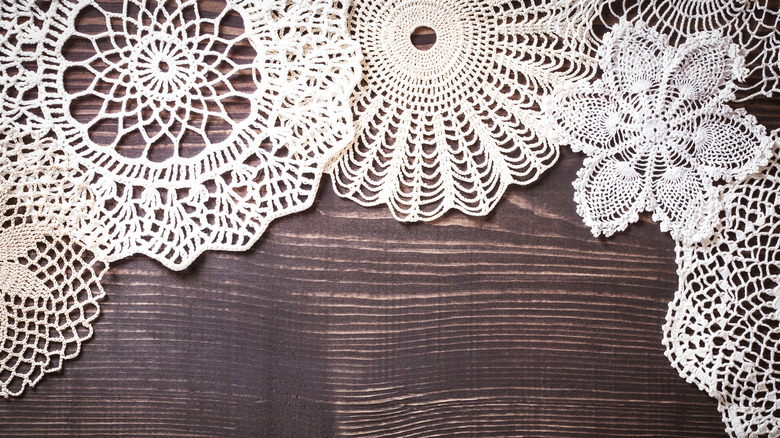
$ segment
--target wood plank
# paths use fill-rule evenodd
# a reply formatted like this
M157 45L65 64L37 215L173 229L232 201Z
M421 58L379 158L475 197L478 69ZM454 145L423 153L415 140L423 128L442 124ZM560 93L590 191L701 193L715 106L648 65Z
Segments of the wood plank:
M725 435L715 401L678 377L663 354L661 325L677 284L672 240L647 218L612 239L594 239L575 212L572 183L584 157L564 148L558 165L531 187L512 187L493 213L479 219L452 212L431 224L398 224L385 208L366 209L336 197L326 180L314 209L274 222L259 243L245 253L207 253L183 273L170 272L148 258L136 257L114 264L105 278L106 296L93 340L84 345L82 355L20 398L0 402L0 436L29 437L54 436L104 437L157 436L225 437L248 436L310 437L343 436L717 437ZM759 99L744 106L770 128L780 127L778 103ZM430 33L422 33L420 44L432 44Z
M398 224L384 208L366 209L336 197L329 186L323 187L316 208L272 224L268 234L247 253L208 253L185 272L174 273L141 256L114 264L105 279L107 298L92 341L86 344L80 357L21 398L0 403L1 436L375 436L398 437L425 436L658 436L712 437L724 434L715 402L677 376L662 353L661 328L667 305L676 287L672 240L646 221L611 239L594 239L576 215L571 184L583 157L564 149L560 164L532 188L513 188L488 218L469 218L455 212L432 224Z

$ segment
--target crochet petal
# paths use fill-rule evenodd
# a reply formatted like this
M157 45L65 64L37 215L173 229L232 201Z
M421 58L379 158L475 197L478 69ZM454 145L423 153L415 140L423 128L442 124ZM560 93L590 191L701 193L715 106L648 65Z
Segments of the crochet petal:
M720 205L717 201L717 192L710 180L688 167L684 167L677 163L664 166L659 166L655 168L652 185L653 201L649 207L653 210L653 219L659 221L662 230L670 232L673 238L687 242L694 242L699 241L711 235Z
M603 79L607 87L622 93L654 93L661 84L664 66L664 57L667 47L665 40L661 35L647 28L640 23L633 26L623 22L615 28L612 33L605 37L604 44L599 53L600 59L599 64L603 71Z
M712 179L741 180L750 174L757 172L760 167L766 164L773 144L772 140L766 135L764 127L757 124L755 118L747 115L742 111L723 107L717 114L708 114L702 117L692 133L693 157L698 166Z
M590 156L600 153L608 153L627 139L637 134L631 129L635 125L629 106L621 105L620 100L612 96L609 90L600 81L592 85L585 83L581 83L576 87L562 89L554 94L552 98L546 101L546 111L560 128L563 142L568 143L575 152L582 152Z
M704 32L694 36L678 48L674 68L670 69L669 88L676 96L683 99L707 102L724 94L730 94L733 87L732 79L741 72L740 67L744 61L742 57L738 55L736 46L732 45L728 39L713 33Z
M618 16L637 16L646 23L650 23L663 34L669 36L672 45L677 45L681 41L689 41L701 32L717 31L738 45L745 55L745 67L744 74L735 87L744 92L737 100L745 101L760 95L769 96L780 91L780 70L777 62L780 51L780 35L777 31L779 22L777 5L767 1L725 0L637 0L628 2L607 2L608 6L601 9L599 23L610 27ZM621 3L629 6L629 11L619 7ZM584 2L600 5L605 2Z
M613 155L586 159L584 166L578 173L578 179L574 182L575 192L574 200L578 205L577 211L583 218L586 225L590 227L595 237L601 234L609 236L616 232L624 230L629 224L638 221L638 214L644 210L646 202L645 179L629 161L624 161Z

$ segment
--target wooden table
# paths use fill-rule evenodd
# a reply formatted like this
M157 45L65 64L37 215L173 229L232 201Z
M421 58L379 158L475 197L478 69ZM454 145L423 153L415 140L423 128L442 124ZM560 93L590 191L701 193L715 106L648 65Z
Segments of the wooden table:
M258 244L246 253L207 253L185 272L175 273L142 256L114 263L103 281L107 293L92 341L85 344L81 356L19 398L0 402L0 436L96 436L303 437L349 436L712 437L725 435L716 402L678 376L665 357L661 341L666 308L677 287L672 239L646 218L613 239L593 238L576 213L572 184L584 157L564 148L558 165L532 187L512 187L492 214L485 218L473 218L454 212L431 224L398 224L385 208L366 209L335 196L327 180L313 209L275 222ZM779 127L778 104L760 100L746 107L771 129Z
M51 375L19 399L0 402L0 436L314 436L655 436L711 437L724 435L715 401L681 379L663 355L661 325L677 284L672 240L653 223L642 222L612 239L594 239L576 214L571 183L584 157L564 148L559 164L532 188L514 187L488 218L471 218L455 212L432 224L400 225L384 208L366 209L337 197L326 184L314 209L274 223L259 243L246 253L207 253L185 272L175 273L142 256L113 264L104 280L107 295L94 337L60 375Z

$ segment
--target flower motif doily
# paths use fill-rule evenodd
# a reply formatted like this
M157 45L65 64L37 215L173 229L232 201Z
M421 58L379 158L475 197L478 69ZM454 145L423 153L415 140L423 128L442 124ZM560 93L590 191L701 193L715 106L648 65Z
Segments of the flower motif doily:
M768 0L641 0L637 1L613 0L602 0L590 3L601 7L601 21L608 25L616 22L616 16L638 17L647 23L653 23L660 32L669 35L673 43L676 44L703 31L716 31L731 38L744 53L749 73L735 84L736 89L743 92L738 100L744 100L760 95L769 95L780 91L780 65L777 61L780 57L780 16L776 5L770 8Z
M571 87L561 87L545 104L546 111L559 126L564 143L588 155L574 185L578 212L596 236L602 233L608 236L624 229L644 211L652 211L654 219L676 239L693 242L709 236L720 209L713 180L739 181L767 162L772 143L764 128L742 110L734 110L723 103L732 96L733 76L740 72L741 59L728 40L713 33L701 33L677 47L670 47L664 37L640 23L633 25L623 21L606 39L600 51L600 66L603 71L602 79L592 83L581 82Z
M777 372L780 355L780 162L776 156L768 168L738 185L724 186L723 193L725 211L712 238L693 246L677 245L679 288L668 311L664 340L668 357L681 376L717 399L728 433L734 437L775 436L780 427L780 376Z
M593 76L596 60L581 41L588 35L587 20L577 1L534 0L531 5L520 5L510 1L434 0L373 0L354 3L348 23L352 37L360 43L364 56L362 81L356 88L352 101L358 136L330 170L336 192L365 206L387 204L395 217L402 221L433 220L453 208L472 215L486 215L496 204L509 184L530 184L558 159L558 146L538 110L539 100L556 85ZM414 45L410 36L424 26L436 32L436 42L428 51Z
M313 203L325 165L353 138L354 129L348 99L359 75L359 50L346 34L346 7L341 2L320 0L293 2L281 0L210 3L207 8L193 0L127 0L117 3L87 0L64 0L56 3L55 20L48 28L42 52L45 114L58 135L85 169L101 203L102 213L111 233L111 261L136 253L143 253L174 269L185 269L204 249L244 250L256 241L273 219L305 209Z
M93 199L78 172L68 161L66 154L50 139L43 139L35 132L20 133L4 127L0 132L0 271L0 397L18 396L28 387L34 386L45 374L61 370L64 361L76 357L80 352L81 344L92 336L92 323L99 313L98 301L104 294L99 282L107 266L103 258L106 243L96 219Z

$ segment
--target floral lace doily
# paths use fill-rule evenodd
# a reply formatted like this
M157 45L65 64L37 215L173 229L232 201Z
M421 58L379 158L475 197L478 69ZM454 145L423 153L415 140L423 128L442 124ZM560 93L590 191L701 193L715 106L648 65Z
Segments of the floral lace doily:
M720 207L713 184L714 180L739 181L766 163L772 144L763 127L742 110L731 109L723 103L733 96L733 77L741 72L741 61L736 48L724 38L712 33L700 33L677 47L670 47L665 37L641 23L633 24L623 21L605 39L599 54L603 78L593 83L581 82L569 87L560 87L545 103L545 110L560 128L563 142L588 155L574 185L578 211L595 236L622 231L644 211L652 211L654 219L676 239L692 243L710 235Z
M718 31L732 39L738 45L745 55L748 74L736 82L736 89L742 91L738 100L746 100L761 94L767 96L780 91L780 32L780 15L777 4L771 7L768 0L602 0L589 3L601 7L600 15L602 23L609 25L618 21L616 16L638 17L648 23L654 24L659 31L670 36L674 45L703 31Z
M350 33L363 50L363 81L357 86L352 103L356 116L357 138L330 170L336 192L365 206L387 204L395 217L402 221L433 220L453 208L472 215L485 215L495 206L509 184L530 184L558 160L558 146L538 110L539 101L558 84L593 76L596 61L581 41L590 33L585 27L591 20L586 18L577 1L536 0L525 6L508 1L435 0L373 0L354 3L349 20ZM436 42L429 50L417 49L410 37L420 27L430 27L436 34Z
M735 437L774 436L780 428L780 377L777 373L777 366L780 361L780 161L776 156L768 168L738 185L723 187L725 211L712 238L694 246L677 245L679 288L668 311L664 340L668 357L681 376L718 400L728 434Z
M80 352L81 344L92 336L92 322L99 314L98 301L104 294L99 282L107 266L103 258L106 241L101 237L94 201L76 169L69 164L66 154L49 139L41 139L39 134L32 132L20 133L5 127L0 130L0 259L0 397L18 396L29 386L34 386L45 374L61 370L64 361L76 357Z
M212 2L205 9L200 2L179 0L106 2L87 0L63 0L52 4L51 19L42 24L40 72L45 120L86 170L111 233L111 261L141 252L174 269L184 269L204 250L244 250L257 240L272 219L303 210L313 203L325 165L355 136L348 98L359 76L359 50L346 34L346 6L336 0Z

